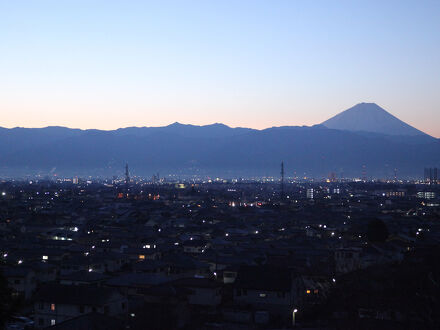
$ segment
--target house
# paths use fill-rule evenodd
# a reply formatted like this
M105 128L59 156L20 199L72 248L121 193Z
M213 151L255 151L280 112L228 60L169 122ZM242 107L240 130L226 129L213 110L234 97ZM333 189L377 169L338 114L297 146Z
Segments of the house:
M155 260L160 256L160 253L154 248L127 248L123 249L125 255L127 255L130 260L133 261Z
M59 283L65 285L88 285L101 286L105 281L109 279L109 277L101 273L95 272L81 271L76 272L63 275L60 275L59 279Z
M170 278L162 274L152 273L123 273L108 280L105 284L109 287L117 288L121 292L123 292L128 295L136 295L141 288L147 288L151 286L163 283L168 282Z
M298 301L296 293L298 291L296 287L296 280L291 271L287 268L267 266L242 266L239 270L234 286L233 299L234 303L239 306L250 306L255 310L262 310L268 311L271 315L283 317L287 318L291 316L291 311L295 308Z
M335 250L335 267L337 273L345 273L353 271L361 268L361 256L362 248L343 248Z
M325 276L315 275L303 275L298 277L297 286L297 302L296 306L302 309L306 308L310 308L314 305L317 305L324 302L328 295L332 286L332 282L331 279Z
M50 330L75 330L82 329L105 330L117 330L124 329L124 323L122 320L99 313L92 313L94 312L79 316L49 327Z
M46 262L39 261L27 264L26 263L26 267L28 267L32 269L35 273L35 277L37 282L40 283L52 282L56 280L58 271L58 269L56 265L47 263L47 262Z
M42 328L55 325L70 319L89 313L96 312L111 316L121 316L127 313L128 305L127 298L116 289L90 286L51 284L45 284L36 292L34 305L35 317L35 327Z
M18 266L12 267L5 267L1 269L1 271L8 282L8 286L13 290L13 295L18 296L23 296L26 300L30 299L36 287L36 283L35 272L31 269L26 267Z
M166 274L168 268L167 264L159 260L147 260L145 261L141 261L137 262L132 265L133 271L136 273L149 273Z
M169 282L145 288L141 288L137 293L144 298L144 304L135 309L131 309L130 312L135 314L133 329L182 329L189 321L191 314L191 310L187 300L191 291L183 287L171 286Z
M204 240L199 240L193 239L195 240L189 240L183 243L183 248L185 253L203 253L208 247L208 243Z
M211 272L209 268L209 264L199 261L193 258L188 255L182 254L170 254L163 257L161 261L167 264L167 274L171 276L177 276L183 278L187 277L200 276L207 276L211 274Z
M236 267L232 267L232 266L223 270L223 283L226 284L230 284L234 283L237 277L238 273L238 271Z
M119 270L127 261L124 255L119 253L95 253L87 256L83 255L76 255L62 261L61 265L61 269L60 273L64 275L67 274L79 271L90 271L103 273L106 272L114 272Z
M206 278L184 278L176 280L168 284L176 287L189 289L188 300L189 305L211 306L218 306L221 302L221 284L220 284L214 280Z

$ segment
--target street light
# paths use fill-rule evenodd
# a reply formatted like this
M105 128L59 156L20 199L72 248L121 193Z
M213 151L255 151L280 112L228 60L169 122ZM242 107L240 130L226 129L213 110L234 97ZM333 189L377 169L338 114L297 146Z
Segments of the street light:
M299 311L296 309L297 308L293 309L292 314L292 327L295 327L295 323L296 319L295 321L296 317L295 319L296 313Z

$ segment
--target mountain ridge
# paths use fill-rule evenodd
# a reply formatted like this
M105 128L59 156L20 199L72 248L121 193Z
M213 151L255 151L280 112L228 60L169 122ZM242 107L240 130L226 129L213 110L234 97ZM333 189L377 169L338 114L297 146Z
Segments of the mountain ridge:
M361 167L366 166L371 177L385 177L392 174L386 172L398 168L400 175L418 177L424 167L440 167L440 141L426 134L408 135L397 135L329 128L321 124L310 126L287 126L273 127L261 130L238 127L234 128L218 123L202 126L174 123L163 127L130 127L113 130L85 130L54 127L31 129L0 129L0 175L15 175L20 176L38 173L48 173L56 169L57 173L65 175L91 174L96 175L113 175L122 171L124 165L127 161L135 173L148 176L156 171L171 173L250 176L278 175L280 161L285 160L286 173L320 177L326 177L330 172L343 173L348 177L360 177Z
M390 135L413 136L421 135L431 136L426 133L402 121L375 103L362 102L348 109L341 112L319 124L312 125L315 126L323 126L332 129L346 130L356 132L366 132ZM282 126L275 126L262 129L249 128L245 127L231 127L225 124L217 122L210 124L203 125L185 124L176 121L176 122L163 126L129 126L110 130L96 129L87 129L71 128L64 126L49 126L38 128L30 128L20 127L8 128L0 127L0 130L10 130L14 131L27 130L49 130L52 132L57 132L69 130L77 132L97 131L106 132L129 132L147 130L153 131L170 130L178 131L199 130L217 130L217 133L229 131L241 132L260 131L266 130L271 128L294 127L299 127L286 125Z

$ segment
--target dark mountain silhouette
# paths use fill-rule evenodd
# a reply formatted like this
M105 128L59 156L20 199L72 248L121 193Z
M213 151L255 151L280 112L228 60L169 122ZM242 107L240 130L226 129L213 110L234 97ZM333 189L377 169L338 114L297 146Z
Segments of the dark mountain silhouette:
M378 133L397 136L422 136L426 134L400 120L386 111L375 103L360 103L349 109L344 111L322 123L325 126L329 128L336 129L360 132L367 132Z
M360 177L364 164L370 177L393 177L396 167L400 177L411 176L419 177L425 166L440 166L440 141L425 134L390 135L361 131L357 132L341 129L331 129L321 125L310 127L277 127L261 130L242 128L233 128L220 124L197 126L176 123L165 127L131 127L112 131L71 129L62 127L0 129L0 176L20 176L37 173L46 174L50 172L62 175L96 175L109 176L123 173L123 167L127 161L133 174L148 176L158 171L162 173L218 175L249 177L263 175L278 175L281 159L286 163L286 175L325 177L331 172L343 173L345 177Z
M131 127L118 129L117 132L120 135L125 135L148 136L155 133L162 132L177 134L185 137L202 138L225 137L243 134L252 131L252 129L246 128L232 128L220 123L202 126L183 124L176 122L172 124L164 127Z

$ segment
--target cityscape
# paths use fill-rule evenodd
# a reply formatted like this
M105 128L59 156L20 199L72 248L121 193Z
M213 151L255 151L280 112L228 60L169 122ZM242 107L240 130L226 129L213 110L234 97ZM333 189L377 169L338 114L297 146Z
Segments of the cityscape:
M68 178L1 181L0 186L2 275L4 279L2 293L4 312L23 313L27 316L14 316L15 323L38 329L50 327L79 329L86 325L98 329L172 329L181 328L204 329L247 329L300 327L305 329L362 328L400 328L403 323L413 328L435 328L440 320L435 312L439 302L435 284L438 279L440 188L437 168L424 169L424 179L418 181L342 179L331 176L325 180L299 179L286 176L281 162L279 177L253 179L206 179L179 180L154 174L151 179L131 178L128 163L123 176L110 179Z
M440 98L440 1L415 1L167 0L0 1L0 330L15 330L393 330L440 329Z

